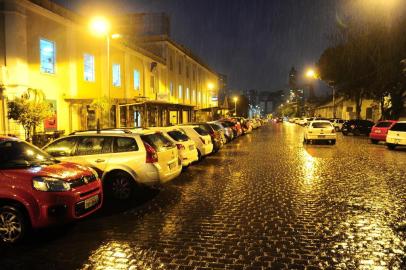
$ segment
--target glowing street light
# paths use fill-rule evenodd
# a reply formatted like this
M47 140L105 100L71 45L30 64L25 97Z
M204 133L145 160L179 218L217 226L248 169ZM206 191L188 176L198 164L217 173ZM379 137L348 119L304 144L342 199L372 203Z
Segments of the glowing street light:
M105 18L100 16L98 16L91 19L89 27L93 34L101 36L105 36L109 34L110 29L110 25L109 21Z
M234 110L235 112L235 116L237 116L237 106L236 106L238 99L238 97L234 97L233 99L235 107Z
M214 84L210 82L209 81L208 85L207 85L209 90L213 90L214 88Z
M314 69L310 69L306 71L305 76L308 78L313 79L317 79L317 75Z

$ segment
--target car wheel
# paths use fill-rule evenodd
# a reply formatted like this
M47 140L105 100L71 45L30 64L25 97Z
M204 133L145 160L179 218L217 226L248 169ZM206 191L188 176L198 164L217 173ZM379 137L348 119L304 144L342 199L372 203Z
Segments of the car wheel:
M24 214L17 207L11 206L2 206L0 209L0 241L7 243L16 243L22 240L27 231L28 227L28 223L26 218Z
M378 144L378 140L372 139L370 140L372 144Z
M392 144L389 144L388 142L387 147L388 149L393 150L396 148L396 145Z
M134 180L130 175L125 172L116 172L109 176L107 180L107 184L106 193L111 197L115 199L122 200L126 200L130 199L133 193L134 187Z
M204 158L203 157L201 154L200 150L197 150L198 154L198 161L200 161Z

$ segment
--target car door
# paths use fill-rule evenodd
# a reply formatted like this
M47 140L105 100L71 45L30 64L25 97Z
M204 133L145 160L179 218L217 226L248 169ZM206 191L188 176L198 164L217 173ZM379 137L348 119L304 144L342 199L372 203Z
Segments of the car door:
M98 173L103 172L108 164L110 158L112 153L113 136L79 136L76 149L74 153L74 157L73 161L97 169Z

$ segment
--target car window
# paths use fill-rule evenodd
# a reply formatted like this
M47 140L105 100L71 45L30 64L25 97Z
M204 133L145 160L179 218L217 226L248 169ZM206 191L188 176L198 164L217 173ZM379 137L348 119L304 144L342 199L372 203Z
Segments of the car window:
M46 152L54 157L71 156L73 153L74 149L77 139L76 137L68 137L54 142L49 145L43 150L46 151Z
M97 136L94 137L88 136L80 138L79 137L78 147L77 145L76 155L91 155L98 154L111 153L112 139L111 137L107 137Z
M312 127L315 128L331 128L331 124L326 122L314 122L313 124L312 122Z
M149 144L151 146L157 151L159 152L160 151L165 150L168 148L174 147L173 143L168 139L161 133L157 132L152 134L144 135L141 136L142 140Z
M406 123L396 123L391 129L391 131L395 131L406 132Z
M222 130L221 129L221 127L219 125L215 124L210 124L211 127L216 131Z
M123 152L127 152L138 151L139 149L135 139L132 138L118 137L114 139L114 152L116 153Z
M197 127L192 128L200 135L202 136L209 135L209 133L205 130L201 129L203 128Z
M167 132L167 133L170 137L176 141L188 141L189 139L189 137L181 131L177 130L175 130L171 131Z
M23 168L27 167L44 165L48 165L56 163L56 162L50 155L43 151L23 141L0 141L0 169L4 169Z
M383 121L385 122L380 122L375 125L375 127L387 127L391 126L392 122L391 122Z

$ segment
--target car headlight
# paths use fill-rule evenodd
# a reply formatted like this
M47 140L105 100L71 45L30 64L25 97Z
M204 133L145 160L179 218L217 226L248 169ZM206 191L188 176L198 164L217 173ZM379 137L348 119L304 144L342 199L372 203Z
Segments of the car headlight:
M69 191L71 188L69 183L63 180L58 179L49 177L36 177L34 178L33 179L33 185L34 189L41 191L50 192L58 192Z

